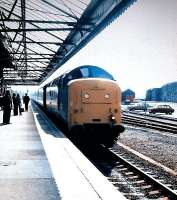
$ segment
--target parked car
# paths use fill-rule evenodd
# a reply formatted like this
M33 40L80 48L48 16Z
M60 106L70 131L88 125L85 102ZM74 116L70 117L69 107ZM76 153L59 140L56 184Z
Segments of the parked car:
M175 111L174 110L171 106L167 105L159 105L156 107L148 109L149 113L155 114L156 113L160 113L171 114Z
M142 104L131 105L133 106L128 106L128 110L131 111L140 110L147 111L149 107L150 109L151 106L149 104L145 103L140 103Z

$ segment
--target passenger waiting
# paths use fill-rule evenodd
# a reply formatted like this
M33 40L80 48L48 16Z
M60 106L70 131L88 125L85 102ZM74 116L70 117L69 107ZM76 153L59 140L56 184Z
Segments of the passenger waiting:
M7 90L4 97L3 98L3 123L6 124L10 124L10 118L11 114L12 102L10 94L10 92L11 91Z
M28 111L28 106L30 99L28 95L27 96L27 92L23 98L23 102L25 105L25 111Z
M16 98L17 100L17 107L18 105L17 109L19 110L19 114L22 115L22 110L21 103L21 99L19 94L18 93Z
M18 115L18 105L17 98L15 93L14 92L12 98L13 104L13 108L14 116Z

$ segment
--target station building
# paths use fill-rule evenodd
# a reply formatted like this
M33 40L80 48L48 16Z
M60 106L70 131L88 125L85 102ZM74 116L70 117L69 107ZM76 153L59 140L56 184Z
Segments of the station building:
M135 92L130 89L128 89L122 92L122 101L124 102L128 101L129 102L133 102L135 98Z

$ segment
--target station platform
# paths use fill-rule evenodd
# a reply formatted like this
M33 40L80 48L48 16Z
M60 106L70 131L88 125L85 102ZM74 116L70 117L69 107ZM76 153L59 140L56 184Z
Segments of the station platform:
M6 200L87 200L98 200L102 199L107 200L125 200L126 198L120 193L116 189L90 162L72 143L72 142L65 137L36 105L32 104L28 112L23 112L23 114L18 116L11 116L11 123L6 125L0 124L0 198ZM2 111L0 111L0 119L2 123Z

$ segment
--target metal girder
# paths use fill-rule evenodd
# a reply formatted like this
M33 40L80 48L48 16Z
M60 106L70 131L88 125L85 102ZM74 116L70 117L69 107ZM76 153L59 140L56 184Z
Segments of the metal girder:
M124 12L135 0L85 0L71 1L65 0L53 2L48 0L41 0L40 2L21 0L7 0L0 3L0 35L5 38L7 47L5 50L0 47L0 51L7 51L7 56L0 56L0 61L9 62L8 67L15 67L15 70L8 70L4 63L0 74L4 76L4 82L16 84L39 84L45 80L56 70L60 67L106 27L116 18ZM3 39L0 37L0 44L2 44Z
M11 15L12 14L14 9L16 5L18 0L15 0L15 1L12 7L11 11L10 11L8 16L7 19L9 19Z
M76 25L78 26L77 22L73 22L71 21L67 22L61 21L54 21L38 20L24 20L24 22L29 23L37 23L41 24L39 23L46 24L59 24L71 26L75 27ZM5 22L15 22L20 23L21 21L22 20L14 19L3 19L0 21ZM88 25L92 26L95 24L87 22L83 25ZM81 23L80 25L82 25Z
M49 60L49 58L40 58L42 57L38 58L33 58L31 57L26 59L31 60ZM15 58L12 60L15 60L20 61L25 59L22 58Z
M36 65L32 66L34 65L28 65L28 69L25 71L32 70L33 68L34 71L37 70L45 71L45 67L41 67ZM11 71L16 72L14 71L18 72L18 71L10 69L11 70L7 70L10 68L4 68L4 71L8 71L11 72L9 71L13 72ZM17 68L20 68L22 66L17 66Z
M35 42L32 44L37 44L46 49L54 53L56 52L54 51L46 46L45 46L41 43L35 43L37 42L33 40L28 37L25 38L29 40L32 42ZM30 48L25 47L28 49ZM21 44L21 43L20 42L20 44Z
M47 33L56 38L60 40L61 41L63 41L61 38L51 33L46 31ZM31 24L35 27L37 28L41 28L40 27L36 25L37 24L30 22L32 23L28 22ZM18 15L13 13L13 15L19 19L22 18ZM7 9L3 8L2 9L9 13L9 11Z
M78 27L77 28L75 27L73 28L35 28L35 29L33 28L29 29L31 28L21 29L12 29L0 30L1 33L6 32L4 33L11 32L18 32L16 31L21 32L31 32L38 31L36 32L45 31L70 31L74 30L85 31L91 31L91 28L86 28L82 27L84 28Z
M29 69L25 71L30 72L44 72L44 70L40 69L36 70L38 69L33 69L29 70ZM12 71L8 70L4 70L4 73L11 73L9 72L15 73ZM15 71L15 72L19 73L16 71Z
M7 85L37 85L35 86L39 85L40 81L41 80L35 79L24 79L26 80L21 79L7 78L4 80L4 84Z
M57 42L44 42L30 41L26 41L27 44L53 44L59 46L63 45L63 43L59 42L61 43ZM21 41L11 41L11 43L21 43ZM67 43L67 45L76 45L73 43Z
M34 55L47 56L53 56L55 54L53 53L54 54L42 53L44 54L39 53L35 52L37 53L28 53L28 55ZM24 54L23 52L19 52L15 53L14 52L10 52L10 54L17 54L15 55L21 54L19 55Z
M22 43L21 43L19 44L19 48L21 44L23 44L23 48L24 46L23 50L24 54L23 59L23 64L21 66L22 73L21 71L20 76L24 78L27 76L27 71L26 73L28 63L27 62L27 52L26 37L26 30L25 32L26 26L26 21L25 23L26 17L26 8L25 10L26 4L26 0L21 0L21 12L22 28L17 30L19 31L17 32L21 32L21 29L23 33L22 36Z

